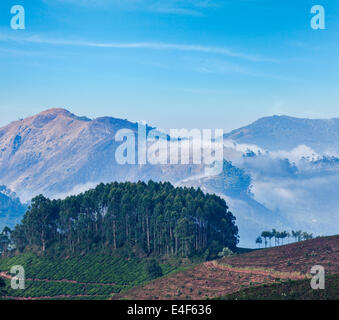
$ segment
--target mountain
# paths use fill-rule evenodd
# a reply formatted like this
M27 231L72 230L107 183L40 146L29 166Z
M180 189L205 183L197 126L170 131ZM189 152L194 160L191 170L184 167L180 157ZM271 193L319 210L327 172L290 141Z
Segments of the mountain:
M91 120L85 117L79 117L63 109L50 109L23 120L16 121L0 129L0 181L12 189L17 190L21 197L28 199L38 193L43 193L49 196L69 191L79 185L110 180L119 180L127 176L123 167L116 171L115 152L117 144L114 140L115 133L120 129L125 128L136 132L137 124L126 120L104 117Z
M0 129L0 183L5 184L18 193L22 199L28 200L38 193L42 193L47 196L55 198L84 191L102 182L147 180L152 179L156 181L164 180L173 182L197 173L202 170L202 166L173 165L157 166L148 164L144 165L120 165L116 163L115 152L121 142L115 141L115 135L121 129L128 129L137 137L138 124L125 120L109 117L103 117L91 120L85 117L79 117L64 109L50 109L36 115L10 124ZM146 126L147 133L154 128Z
M12 227L19 222L22 216L27 209L27 205L21 203L18 197L5 186L0 186L0 232L6 226Z
M239 222L242 227L240 233L242 239L248 239L247 246L251 243L253 238L259 230L258 221L263 221L270 212L247 195L250 182L248 177L229 162L225 162L224 169L220 175L210 179L195 180L203 175L204 165L117 165L115 158L115 151L120 142L116 142L114 138L117 131L121 129L129 129L137 135L137 124L125 120L109 117L98 118L93 120L75 115L64 109L50 109L28 118L13 122L0 129L0 183L8 186L17 192L21 199L28 200L40 193L52 198L63 198L68 195L85 191L102 182L123 181L147 181L151 179L155 181L168 181L176 185L200 187L208 192L217 193L224 197L229 202L236 204L230 208L239 218ZM274 214L270 214L270 221L274 220ZM249 232L254 222L255 227ZM239 195L245 195L240 200ZM147 127L148 132L153 128ZM239 213L237 207L241 208Z
M138 124L126 120L109 117L93 119L77 116L64 109L49 109L31 117L13 122L0 129L0 183L15 191L22 201L27 201L41 193L50 198L64 198L68 195L80 193L94 187L100 183L131 181L168 181L177 186L189 186L200 187L204 192L215 193L225 199L232 213L236 216L239 229L240 245L253 247L255 238L264 229L275 228L279 230L301 229L323 235L336 233L339 226L336 217L339 213L339 206L334 193L339 182L339 172L336 158L331 157L315 158L301 157L304 153L298 149L293 155L300 161L295 163L287 159L289 152L279 152L305 144L318 152L337 148L336 129L339 120L318 120L298 119L284 116L263 118L248 126L225 135L226 139L233 139L236 143L225 139L224 155L225 160L223 170L219 175L206 177L204 173L204 165L193 164L185 165L154 165L150 164L122 165L117 164L115 157L116 148L122 144L115 141L115 136L119 129L129 129L137 137ZM248 145L252 143L278 152L258 153L254 147L248 152ZM147 126L147 132L154 128ZM16 213L12 213L16 220Z
M301 145L305 145L311 148L315 151L321 154L335 152L339 152L339 118L327 119L309 119L297 118L286 116L272 116L262 118L249 125L232 131L224 135L224 139L229 139L242 144L253 144L270 151L283 150L291 150Z

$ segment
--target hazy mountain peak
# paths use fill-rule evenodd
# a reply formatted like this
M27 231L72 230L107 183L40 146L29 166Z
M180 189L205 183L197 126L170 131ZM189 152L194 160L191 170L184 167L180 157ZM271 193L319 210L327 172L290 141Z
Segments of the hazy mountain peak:
M275 115L261 118L247 126L234 130L224 135L225 139L230 139L238 143L250 144L254 144L262 148L269 150L291 150L300 145L305 145L310 147L319 153L334 152L339 152L339 118L327 119L313 119L299 118L283 115Z
M111 117L104 117L91 120L85 117L80 117L63 108L55 108L46 110L35 115L12 123L0 129L0 182L14 190L20 190L20 195L25 199L29 198L36 193L47 192L49 195L53 192L72 188L76 185L94 181L106 180L107 176L114 178L115 154L116 143L114 139L116 132L120 129L127 128L136 131L136 124L128 121Z
M51 120L55 119L57 117L62 117L79 120L80 121L90 121L92 120L88 118L83 116L78 116L72 113L66 109L62 108L52 108L41 112L33 117L38 118L45 118L46 120L50 119Z
M50 114L54 114L59 115L59 114L70 115L74 115L71 112L66 109L62 108L52 108L45 110L39 113L37 116L40 115Z

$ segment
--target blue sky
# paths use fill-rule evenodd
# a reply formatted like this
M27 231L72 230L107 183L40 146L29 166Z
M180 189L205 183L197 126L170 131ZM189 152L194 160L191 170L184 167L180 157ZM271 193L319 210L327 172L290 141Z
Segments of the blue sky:
M134 120L146 120L149 124L164 128L221 128L228 130L245 125L260 117L276 114L315 118L339 117L339 1L333 0L274 0L181 0L0 0L0 125L4 125L13 120L31 115L48 108L64 107L76 114L94 117L107 115ZM10 8L15 4L23 5L26 12L26 30L12 30L10 26ZM310 27L311 7L317 3L325 7L326 30L314 30Z

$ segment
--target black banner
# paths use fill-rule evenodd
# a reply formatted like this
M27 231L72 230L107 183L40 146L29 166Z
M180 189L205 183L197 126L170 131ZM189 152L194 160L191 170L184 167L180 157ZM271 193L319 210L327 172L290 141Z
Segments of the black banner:
M227 319L249 315L261 317L265 314L274 314L285 317L296 317L296 312L301 316L306 317L307 314L312 314L312 319L316 316L320 317L331 311L331 308L338 308L338 301L214 301L134 301L43 301L0 301L0 307L1 313L7 309L11 314L16 316L20 314L23 316L30 314L41 316L45 319L51 316L60 318L74 314L76 316L91 316L94 320L101 319L103 314L105 319L200 319L204 320L213 319Z

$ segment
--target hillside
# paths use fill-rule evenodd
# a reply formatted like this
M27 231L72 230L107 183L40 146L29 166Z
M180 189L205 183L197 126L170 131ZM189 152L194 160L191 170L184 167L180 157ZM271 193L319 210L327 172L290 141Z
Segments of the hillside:
M237 292L216 298L219 300L293 300L297 299L306 300L338 300L339 284L339 273L334 275L325 276L326 290L313 290L310 286L310 280L308 279L292 281L287 281L271 284L270 285L266 284L243 289Z
M126 120L111 118L98 118L93 120L76 116L64 109L50 109L36 115L10 124L0 129L0 182L15 190L20 196L28 199L39 193L50 195L70 191L75 187L82 184L112 180L118 180L125 175L123 168L119 171L115 170L115 160L114 153L116 145L114 138L115 133L122 128L126 128L135 132L137 125Z
M231 257L222 259L219 263L231 265L232 267L241 268L250 266L254 268L267 268L282 272L299 272L303 274L307 274L313 265L319 264L324 266L327 273L339 273L339 235L334 236L318 238L267 249L259 250L248 253L244 255Z
M113 295L167 274L193 263L215 257L222 248L227 247L235 250L238 240L238 230L234 222L235 218L229 210L225 201L216 195L203 193L200 189L175 187L168 182L160 183L150 182L100 184L95 188L75 196L68 197L63 200L51 200L41 195L34 197L20 224L16 225L12 233L6 236L12 250L7 246L0 258L0 277L7 279L7 286L12 276L8 273L13 265L22 265L25 269L27 284L26 290L13 290L8 287L5 297L10 298L30 299L34 298L47 299L57 298L98 299L105 299Z
M4 127L0 128L0 183L4 184L17 193L21 199L28 200L41 193L46 196L56 198L82 192L102 182L123 181L130 181L135 182L139 180L169 181L173 183L186 177L201 173L202 165L153 165L147 164L142 166L136 165L118 165L115 158L116 148L122 143L114 140L116 133L121 129L131 130L137 139L138 124L126 120L109 117L103 117L92 119L77 116L64 109L49 109L31 117L13 122ZM154 128L146 126L147 133Z
M297 118L286 116L273 116L271 117L265 117L258 120L249 125L232 131L224 135L224 139L230 139L238 143L253 144L270 151L277 150L290 150L300 145L306 145L322 155L325 152L339 152L339 118L329 119L309 119Z
M253 251L249 253L210 262L206 262L188 270L154 281L144 286L135 288L114 297L115 298L142 299L191 299L212 298L232 294L248 287L253 287L266 284L281 283L282 281L299 280L304 280L309 277L310 267L317 264L323 265L327 274L339 274L339 236L334 236L314 239L273 248Z
M113 255L91 254L84 256L61 258L56 259L50 256L40 256L30 253L0 259L0 275L9 281L10 276L8 271L12 265L23 265L26 271L27 287L24 291L8 289L6 296L18 299L161 299L169 300L177 299L205 299L209 298L232 299L315 299L338 298L339 248L339 236L315 239L273 248L258 250L225 259L197 264L198 260L168 258L160 259L159 264L162 270L163 277L153 280L146 267L149 260L145 257L140 258L124 249L120 250ZM305 269L304 265L309 267L315 264L320 264L324 266L326 271L326 289L321 292L314 292L309 290L309 269Z
M126 251L122 250L114 255L104 255L92 254L84 256L54 259L53 257L43 257L30 253L23 254L9 258L0 258L0 277L6 279L7 284L6 297L16 299L108 299L111 295L149 281L153 279L152 275L147 270L147 266L148 260L139 258L132 254L126 255ZM10 288L9 283L11 276L8 272L13 265L21 265L25 268L26 276L26 286L25 290L14 290ZM166 275L185 266L180 260L170 260L160 261L160 266L163 274Z

